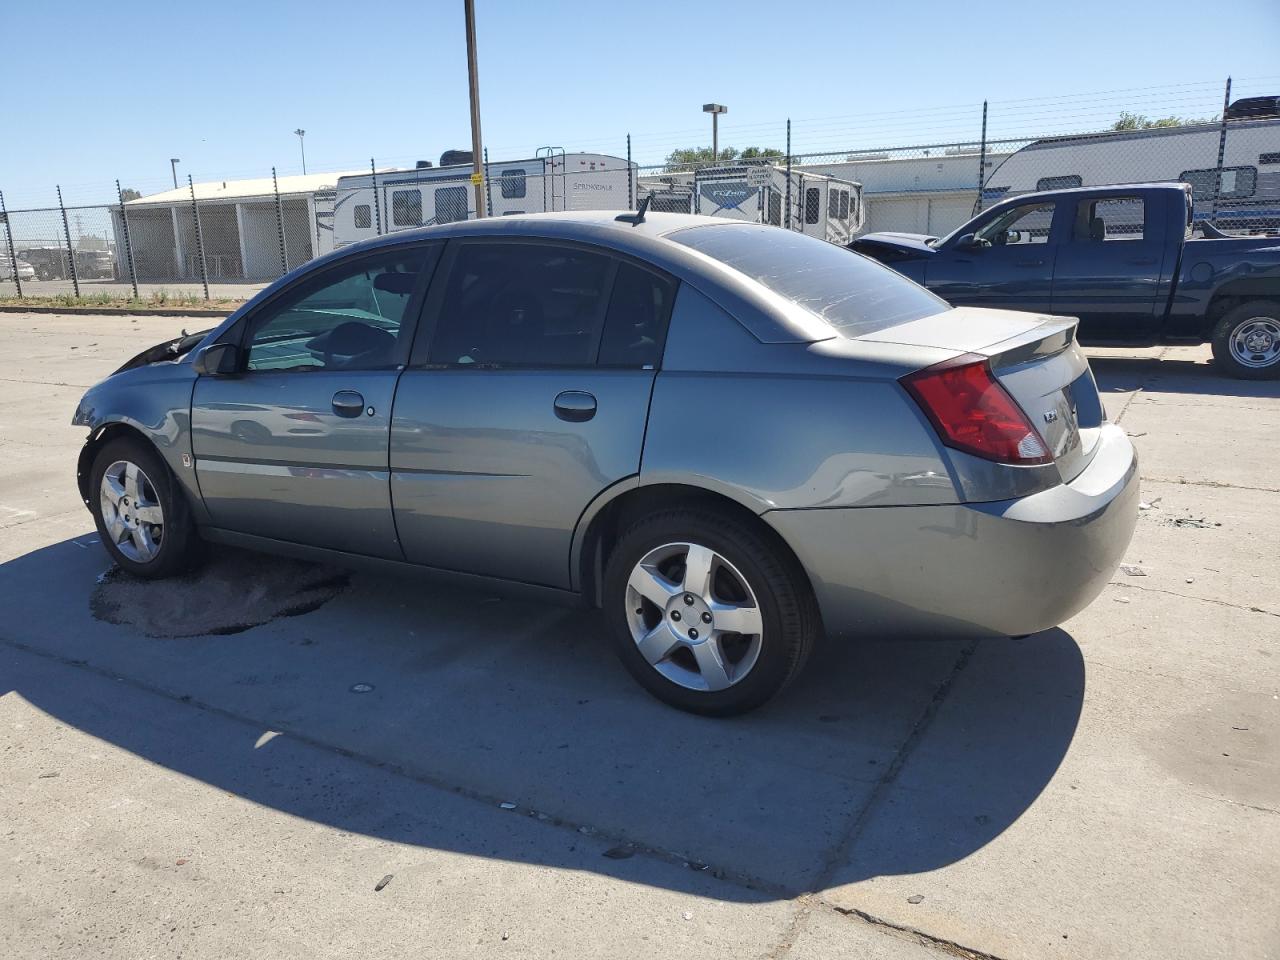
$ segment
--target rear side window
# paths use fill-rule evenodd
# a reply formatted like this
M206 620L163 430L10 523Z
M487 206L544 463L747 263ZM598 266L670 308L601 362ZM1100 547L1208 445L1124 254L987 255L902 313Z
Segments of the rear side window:
M1145 226L1145 207L1142 199L1122 197L1078 203L1073 234L1075 241L1096 242L1130 240L1139 240L1143 238Z
M889 268L839 246L798 233L755 224L699 226L671 233L669 238L720 261L822 319L843 336L850 339L951 309L944 301Z
M667 321L674 298L676 284L672 281L629 263L621 263L618 269L612 290L597 362L602 366L655 367L659 362Z
M353 208L354 216L354 224L357 229L365 229L372 226L372 216L371 205L367 204L358 204Z
M428 362L455 365L583 366L594 363L606 307L605 298L612 261L603 254L554 244L477 242L460 244L447 282Z
M410 190L398 190L392 192L392 220L394 226L420 226L422 222L422 198L421 193L417 188Z
M817 188L807 188L805 192L805 222L808 224L818 224L820 217L821 206L820 199L820 190Z

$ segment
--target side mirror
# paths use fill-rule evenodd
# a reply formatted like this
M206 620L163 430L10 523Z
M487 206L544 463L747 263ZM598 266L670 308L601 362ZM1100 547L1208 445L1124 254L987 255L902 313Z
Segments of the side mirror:
M978 240L975 233L966 233L958 238L953 244L954 248L960 250L970 250L979 249L982 245Z
M193 369L199 376L225 376L237 373L239 366L239 348L233 343L214 343L198 352L193 359Z

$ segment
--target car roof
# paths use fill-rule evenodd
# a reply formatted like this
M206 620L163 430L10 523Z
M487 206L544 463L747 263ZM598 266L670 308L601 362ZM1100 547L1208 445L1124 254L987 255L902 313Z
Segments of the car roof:
M1013 194L1000 199L999 206L1011 201L1025 202L1065 195L1079 195L1132 192L1140 190L1173 191L1185 192L1190 189L1189 185L1181 182L1161 181L1163 182L1144 182L1095 185ZM993 203L988 209L998 205Z

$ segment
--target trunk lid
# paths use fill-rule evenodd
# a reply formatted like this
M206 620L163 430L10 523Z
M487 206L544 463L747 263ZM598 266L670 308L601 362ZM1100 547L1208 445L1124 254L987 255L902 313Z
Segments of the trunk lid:
M1077 319L1021 312L962 307L865 335L861 340L946 349L987 358L994 375L1026 415L1048 447L1063 481L1070 482L1087 466L1096 451L1104 412L1091 369L1075 338Z

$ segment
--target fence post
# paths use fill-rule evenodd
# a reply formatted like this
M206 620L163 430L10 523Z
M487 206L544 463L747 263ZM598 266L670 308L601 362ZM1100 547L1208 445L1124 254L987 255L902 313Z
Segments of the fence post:
M73 284L74 293L76 298L80 297L77 268L69 231L69 225L60 185L57 185L57 192L64 229L64 236L66 241L69 267Z
M1220 132L1216 168L1215 184L1209 219L1212 224L1217 218L1218 207L1221 191L1226 139L1227 135L1227 110L1230 104L1232 82L1230 75L1226 81L1224 96L1223 109L1220 121Z
M490 176L488 150L487 146L483 148L483 158L487 216L492 217L493 213Z
M188 180L193 216L193 220L198 257L202 282L206 301L210 300L210 295L205 257L202 242L202 236L198 211L192 178L189 173Z
M131 241L124 200L120 182L117 178L116 182L119 200L126 257L129 271L133 294L133 299L139 299L139 294L136 271L131 245Z
M789 117L786 122L786 177L785 200L785 228L791 230L792 175L791 170L792 166L791 145L791 122Z
M12 225L8 217L7 210L4 203L3 192L0 190L0 220L5 223L8 254L10 264L18 298L23 297L21 282L18 272L16 255L13 240Z
M974 210L975 214L980 211L982 205L985 174L985 164L987 148L987 133L988 103L985 99L983 103L982 116L981 140L977 182L977 197Z
M374 204L376 235L381 236L381 225L380 202L376 177L376 167L374 162L374 158L370 157L371 173Z
M626 137L626 154L628 181L628 210L634 209L634 194L635 176L633 172L632 163L631 135L628 133Z
M272 171L274 202L277 222L282 268L282 276L288 273L288 265L286 240L283 217L282 204L278 190L277 170L273 166Z

